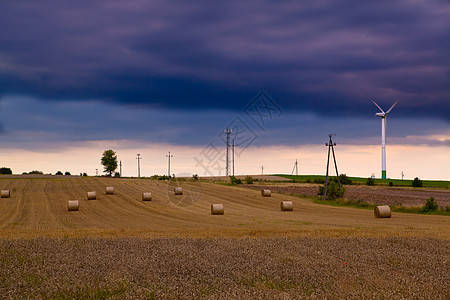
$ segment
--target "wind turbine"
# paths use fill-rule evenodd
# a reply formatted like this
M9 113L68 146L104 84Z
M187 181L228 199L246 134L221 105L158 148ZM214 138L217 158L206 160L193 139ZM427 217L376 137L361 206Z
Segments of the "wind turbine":
M382 149L382 179L386 179L386 148L385 150L386 144L386 118L387 114L391 111L398 102L398 99L385 113L383 110L379 105L372 100L371 100L374 104L381 112L374 114L377 116L381 117L381 130L382 135L381 139Z

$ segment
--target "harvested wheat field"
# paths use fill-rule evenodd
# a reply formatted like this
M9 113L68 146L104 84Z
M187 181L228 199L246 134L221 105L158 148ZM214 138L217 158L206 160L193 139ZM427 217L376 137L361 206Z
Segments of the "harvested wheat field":
M169 182L139 179L93 178L70 178L66 179L0 179L0 189L10 189L11 197L0 200L0 294L6 298L116 298L221 299L374 298L387 299L400 298L447 299L450 295L448 287L450 263L450 222L447 216L421 215L394 213L390 219L376 219L372 211L343 207L336 207L314 204L310 200L274 193L269 197L262 197L260 191L201 182ZM226 209L224 215L211 215L212 203L222 203ZM293 201L294 211L280 211L281 201ZM67 202L79 200L79 211L68 211ZM87 191L97 191L96 200L86 200ZM183 195L175 195L173 188L178 185L183 187ZM152 192L151 201L142 201L142 193ZM114 187L114 194L106 195L106 186Z
M11 197L0 199L0 237L31 238L39 236L56 237L115 237L124 236L153 237L235 237L249 236L268 237L286 236L290 237L307 236L323 236L327 237L354 236L387 237L395 236L430 237L450 239L449 217L393 213L392 218L388 220L381 220L374 218L373 211L342 207L334 207L315 204L309 200L287 195L275 194L270 197L262 197L260 191L200 182L168 182L140 179L89 178L55 179L26 179L0 180L0 189L11 189ZM216 216L210 214L210 206L214 203L222 203L226 209L224 215ZM281 201L292 201L295 208L292 212L283 212L279 209ZM68 212L66 203L71 200L79 200L79 211ZM86 195L87 191L97 191L96 200L87 200ZM152 192L152 201L142 201L143 192ZM183 187L183 195L175 195L173 188L178 185ZM106 195L105 186L114 186L114 195Z

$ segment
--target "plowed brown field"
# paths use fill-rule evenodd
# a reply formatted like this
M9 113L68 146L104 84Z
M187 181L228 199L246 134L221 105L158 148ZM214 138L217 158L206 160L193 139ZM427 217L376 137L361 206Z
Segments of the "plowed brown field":
M425 205L426 201L429 197L433 197L441 208L445 208L446 206L450 206L450 189L440 189L401 187L373 186L353 185L345 185L346 190L344 196L345 199L354 200L362 200L370 204L382 205L405 206L421 206ZM289 183L269 183L260 185L253 184L241 186L252 189L269 189L273 192L290 195L309 196L316 196L319 188L319 184Z
M266 237L284 236L289 237L329 237L352 236L385 237L397 236L414 237L430 237L450 239L450 222L448 217L438 216L394 213L390 219L375 219L372 211L343 207L334 207L315 204L309 200L287 195L273 194L271 198L261 196L259 191L201 182L184 182L180 183L141 179L89 178L70 178L66 179L0 179L0 189L11 189L11 198L0 198L0 237L15 238L19 237L30 238L39 236L58 237L121 237L126 236L149 237L241 237L245 236ZM211 203L223 203L225 208L225 215L210 215ZM281 201L294 201L294 212L281 212L279 206ZM80 211L67 212L67 200L80 200ZM173 193L173 188L177 183L184 188L184 195L176 197ZM141 199L142 192L152 192L153 200L145 203ZM97 191L97 200L87 200L86 191ZM105 186L114 186L114 195L106 195Z

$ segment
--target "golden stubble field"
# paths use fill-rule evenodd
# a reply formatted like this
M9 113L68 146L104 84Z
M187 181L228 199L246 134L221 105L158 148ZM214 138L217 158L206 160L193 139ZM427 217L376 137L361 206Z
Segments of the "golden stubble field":
M143 179L92 178L70 178L66 179L0 179L0 189L11 189L11 198L0 198L0 237L11 238L55 237L142 237L146 238L161 237L334 237L352 236L373 237L429 237L450 240L450 223L448 217L440 216L394 213L390 219L374 219L373 211L343 207L336 207L314 204L310 200L286 195L274 194L270 197L262 197L258 191L241 188L202 182L168 182ZM213 202L224 204L225 215L210 215L210 206ZM294 212L280 212L280 201L294 201ZM66 205L68 200L80 200L80 210L69 212ZM141 196L143 192L151 192L153 200L143 202ZM178 185L182 187L185 194L175 196L172 188ZM97 200L87 200L87 191L97 191ZM114 186L114 195L106 195L105 187Z
M59 178L55 179L0 179L0 189L11 189L11 198L0 198L0 298L11 299L449 299L450 222L448 217L394 213L390 219L376 219L371 210L313 204L311 200L280 194L264 197L257 190L200 182L181 182L184 192L184 196L174 196L173 189L178 183L141 179L92 178ZM225 215L210 215L211 203L222 203L225 208ZM294 212L280 212L280 201L294 201ZM69 212L66 205L68 200L80 200L80 210ZM153 201L142 202L142 192L152 192ZM97 191L97 200L87 200L87 191ZM106 195L106 186L114 186L114 195Z

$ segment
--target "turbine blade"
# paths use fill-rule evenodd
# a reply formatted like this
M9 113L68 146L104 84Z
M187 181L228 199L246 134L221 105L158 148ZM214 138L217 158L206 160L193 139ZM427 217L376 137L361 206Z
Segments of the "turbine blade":
M391 107L392 108L388 108L390 109L385 113L387 114L391 111L398 102L400 100L397 100Z
M380 110L380 111L384 113L384 112L378 104L376 104L371 98L371 100Z

